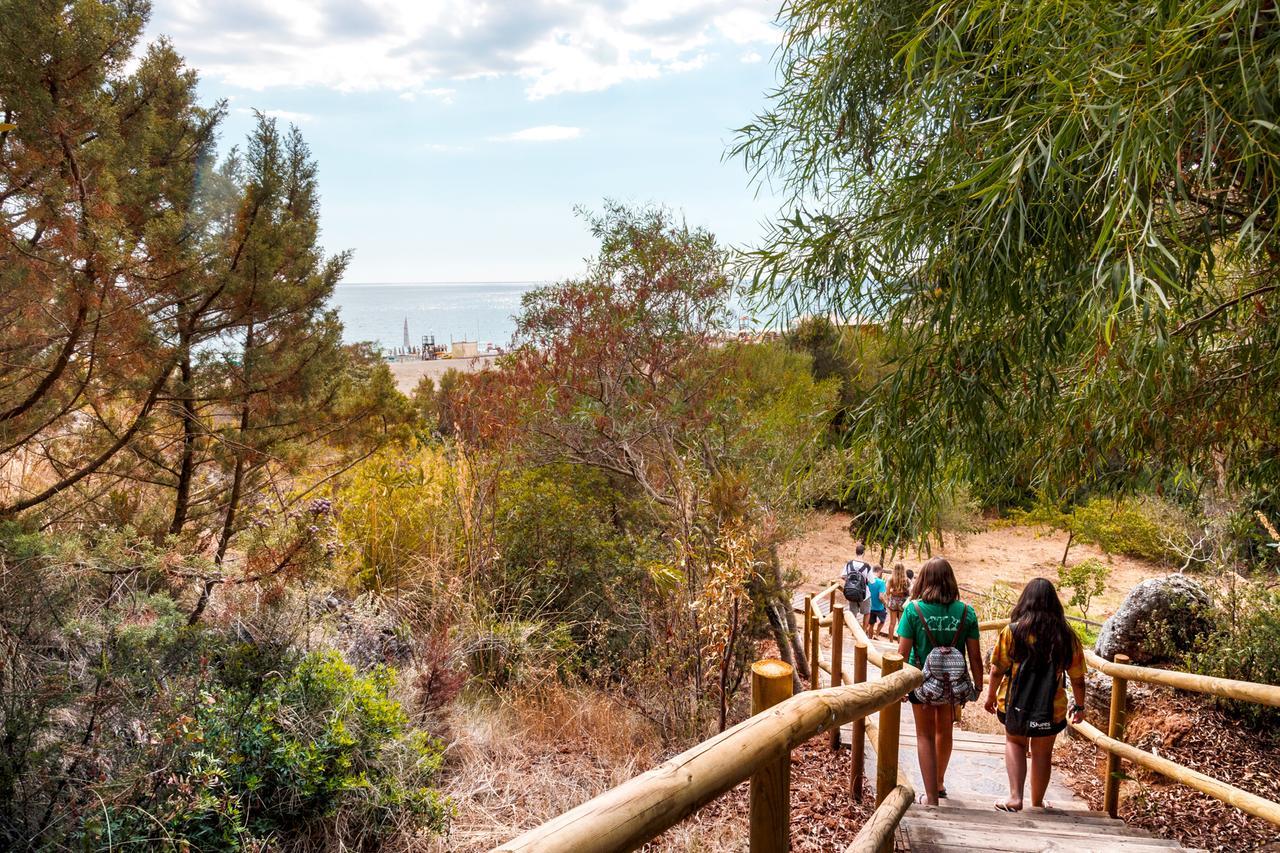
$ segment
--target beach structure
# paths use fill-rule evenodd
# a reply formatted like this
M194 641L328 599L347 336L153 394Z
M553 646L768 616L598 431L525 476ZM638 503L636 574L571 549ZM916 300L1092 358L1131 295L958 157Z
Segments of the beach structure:
M461 340L461 341L452 341L450 353L452 358L471 358L478 355L478 341L472 341Z

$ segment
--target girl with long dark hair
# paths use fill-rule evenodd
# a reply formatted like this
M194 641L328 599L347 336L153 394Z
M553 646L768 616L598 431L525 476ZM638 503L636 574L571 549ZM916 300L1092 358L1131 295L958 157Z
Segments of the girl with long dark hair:
M940 797L946 798L945 776L953 748L952 728L957 706L977 699L981 692L983 672L977 615L973 608L959 599L959 588L952 566L944 557L933 557L924 564L912 590L912 600L905 608L896 628L900 653L908 664L921 668L925 676L924 683L906 697L912 705L916 732L918 761L924 786L923 799L929 805L937 805Z
M1065 728L1069 711L1073 723L1084 719L1085 671L1082 644L1066 619L1063 607L1052 582L1038 577L1027 584L1011 614L1009 624L1001 631L992 659L985 709L997 716L1006 729L1006 766L1010 790L1008 799L995 805L1002 811L1020 811L1023 806L1023 792L1026 781L1028 751L1031 758L1031 806L1042 808L1051 773L1052 751L1057 734ZM1063 676L1070 678L1074 700L1069 710Z

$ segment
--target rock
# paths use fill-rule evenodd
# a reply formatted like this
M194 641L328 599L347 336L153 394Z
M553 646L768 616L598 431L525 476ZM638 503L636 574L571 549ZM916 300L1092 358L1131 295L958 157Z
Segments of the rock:
M1134 664L1146 664L1174 659L1178 652L1189 649L1196 638L1212 628L1208 612L1211 602L1209 595L1200 584L1185 575L1171 574L1146 580L1131 590L1115 614L1106 621L1101 630L1095 648L1096 653L1110 661L1118 654L1126 654Z
M1105 730L1109 718L1113 678L1090 668L1086 674L1086 704L1091 720ZM1135 682L1128 682L1126 690L1127 705L1132 709L1150 696L1152 692L1151 687Z

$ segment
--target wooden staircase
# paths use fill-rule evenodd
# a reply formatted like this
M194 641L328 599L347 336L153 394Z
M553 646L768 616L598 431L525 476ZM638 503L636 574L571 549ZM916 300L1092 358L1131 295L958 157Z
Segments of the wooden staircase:
M895 849L915 853L960 853L964 851L991 851L995 853L1038 853L1042 851L1070 851L1074 853L1102 853L1106 851L1138 853L1187 849L1175 841L1159 838L1092 809L1069 788L1053 777L1046 797L1047 809L1026 808L1020 813L999 812L993 805L1009 795L1004 759L1005 736L966 731L953 729L953 753L946 777L948 796L936 807L912 805L899 823ZM924 791L917 764L913 714L904 706L901 717L898 768L911 778L917 791ZM875 779L874 741L866 755L866 778ZM893 651L894 645L877 640L876 647L883 652ZM965 710L966 715L986 713L972 705ZM841 728L843 741L850 740L850 727ZM878 678L879 670L869 664L869 677Z
M975 800L949 798L940 807L912 806L899 824L898 843L914 853L958 853L978 850L1005 853L1038 853L1042 851L1068 851L1072 853L1103 853L1107 851L1138 853L1186 849L1177 842L1158 838L1099 812L1073 809L1029 809L1019 813L1005 813L995 810L989 799Z

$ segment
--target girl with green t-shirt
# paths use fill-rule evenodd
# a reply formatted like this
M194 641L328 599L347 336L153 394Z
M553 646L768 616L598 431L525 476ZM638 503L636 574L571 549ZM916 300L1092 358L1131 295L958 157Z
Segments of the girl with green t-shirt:
M953 570L946 558L934 557L924 564L916 581L912 600L905 608L897 626L899 652L910 665L922 668L930 652L939 644L951 643L967 655L969 673L976 692L980 693L983 686L983 672L977 615L972 607L959 600L959 587ZM952 727L956 706L952 704L928 704L914 693L908 695L915 719L918 759L925 790L925 802L936 806L940 797L946 797L945 776L952 750Z

